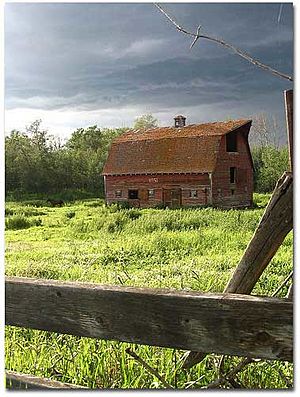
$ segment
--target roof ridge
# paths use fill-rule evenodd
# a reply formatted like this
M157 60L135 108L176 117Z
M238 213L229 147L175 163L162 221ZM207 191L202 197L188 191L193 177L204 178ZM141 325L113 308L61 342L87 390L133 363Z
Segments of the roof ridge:
M219 121L197 124L191 124L180 127L171 126L150 128L146 129L129 129L114 140L115 143L126 141L139 140L158 139L180 137L210 136L221 136L226 134L229 132L241 127L246 124L253 121L250 119L234 119L236 120Z
M227 124L231 122L244 122L246 123L252 121L251 119L247 119L241 118L243 119L234 119L219 121L215 121L200 123L194 123L185 125L181 127L176 127L173 125L161 126L146 128L145 129L141 128L136 129L132 128L127 128L129 129L124 132L135 132L142 131L144 132L154 130L170 128L170 129L177 128L175 129L186 128L192 126L199 126L217 124Z

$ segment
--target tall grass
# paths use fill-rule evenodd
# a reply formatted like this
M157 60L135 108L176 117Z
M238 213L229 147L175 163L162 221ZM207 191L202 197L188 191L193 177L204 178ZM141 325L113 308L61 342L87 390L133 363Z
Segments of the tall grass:
M30 203L7 203L6 221L12 224L16 215L28 225L25 229L6 227L6 275L93 282L106 284L169 288L204 291L222 292L246 247L258 223L269 197L265 195L255 196L257 207L250 210L223 210L213 208L165 210L153 209L128 209L115 206L106 207L101 199L83 200L67 204L60 208L30 206ZM129 344L63 335L41 331L20 329L16 327L6 327L6 368L95 388L162 388L160 382L125 353ZM173 387L196 389L213 380L216 374L219 355L208 355L205 360L188 371L184 371L180 368L183 351L136 345L131 347L163 376ZM246 388L285 388L286 384L277 372L278 367L286 376L292 378L292 365L275 361L251 364L237 378ZM290 233L255 287L254 294L271 295L292 269L293 234ZM240 360L234 357L224 360L228 369ZM38 228L33 221L38 219L42 221ZM281 297L287 292L283 289Z

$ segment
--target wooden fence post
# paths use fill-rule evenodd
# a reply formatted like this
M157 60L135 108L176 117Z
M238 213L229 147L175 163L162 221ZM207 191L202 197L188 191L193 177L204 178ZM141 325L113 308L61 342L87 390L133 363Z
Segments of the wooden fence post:
M285 105L286 119L287 129L288 145L289 149L290 167L290 171L293 172L293 90L286 90L285 92L284 90Z
M293 179L291 173L285 173L278 182L271 199L253 237L248 245L242 258L227 286L224 292L249 294L252 290L262 273L273 257L282 243L287 234L292 230L293 224Z

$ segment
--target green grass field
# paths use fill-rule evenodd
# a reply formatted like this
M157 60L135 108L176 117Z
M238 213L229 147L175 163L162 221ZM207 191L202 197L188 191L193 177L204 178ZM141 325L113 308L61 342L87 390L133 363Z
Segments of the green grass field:
M120 209L114 205L106 207L101 199L89 199L67 204L60 208L50 208L44 201L7 202L5 210L6 220L6 275L14 276L94 282L104 284L195 290L200 291L222 292L241 257L260 219L269 196L255 194L256 208L246 210L221 210L210 208L166 210L156 209ZM20 372L41 376L94 388L162 388L161 382L125 353L128 343L104 341L12 327L6 327L6 368ZM199 364L187 371L180 369L184 351L137 345L131 347L174 387L195 389L203 386L215 379L219 355L209 355ZM248 365L236 378L245 388L287 388L284 378L278 375L278 369L291 380L293 375L291 364L274 361L263 361ZM293 236L291 231L257 284L252 294L271 295L292 270ZM241 359L232 357L225 359L225 367L230 368ZM284 287L280 296L287 293Z

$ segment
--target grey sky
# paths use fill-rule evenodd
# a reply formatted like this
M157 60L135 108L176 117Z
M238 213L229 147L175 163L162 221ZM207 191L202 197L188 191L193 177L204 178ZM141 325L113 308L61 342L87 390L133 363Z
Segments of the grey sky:
M38 118L42 118L45 127L62 136L68 136L74 129L94 124L105 127L131 126L135 117L145 113L151 113L159 119L161 125L169 125L176 113L186 114L189 123L193 123L243 117L252 117L258 113L265 112L284 121L283 100L283 90L293 87L290 83L257 68L221 47L203 40L198 42L193 49L189 49L191 40L177 31L151 3L7 3L5 7L5 79L6 131L16 128L21 128ZM173 15L182 26L195 31L200 23L204 33L219 37L243 49L263 62L287 74L293 74L293 8L291 3L254 3L167 3L163 6Z

